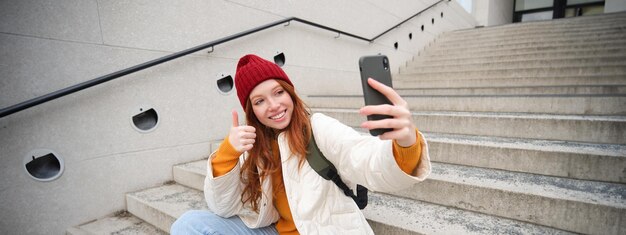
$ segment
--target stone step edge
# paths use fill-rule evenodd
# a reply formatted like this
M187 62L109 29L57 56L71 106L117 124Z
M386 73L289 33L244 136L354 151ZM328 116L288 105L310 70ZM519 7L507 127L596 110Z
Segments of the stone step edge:
M586 33L588 34L579 33L579 35L571 35L553 34L559 36L540 37L533 35L516 37L512 35L508 35L500 37L484 38L479 38L473 37L464 39L460 38L453 41L447 40L437 39L430 43L435 48L446 50L453 50L467 48L473 48L489 46L506 47L517 47L528 44L535 45L553 44L560 45L585 44L586 43L595 45L608 42L623 42L626 35L626 31L622 31L618 32L607 32L600 34ZM465 41L467 43L461 43Z
M605 88L609 87L614 88L622 88L622 87L626 88L626 85L606 84L591 84L587 85L546 85L544 86L540 85L530 86L532 85L510 86L512 85L504 86L492 86L470 87L463 87L459 86L455 87L423 87L415 88L395 87L394 90L402 91L421 90L452 90L475 89L521 89L544 88ZM309 95L310 98L314 95Z
M576 24L547 25L536 27L528 27L506 28L508 26L516 27L516 24L509 24L501 25L498 27L474 28L468 28L447 32L441 37L446 39L467 38L477 37L484 38L488 38L511 35L524 35L524 33L545 32L560 32L574 34L588 32L597 33L595 32L618 31L621 29L620 25L624 24L626 20L612 20L600 23Z
M179 184L201 191L205 190L204 189L204 182L207 175L207 164L208 159L206 160L202 160L185 163L177 165L173 167L173 173L174 181Z
M508 171L584 180L626 184L626 172L621 171L626 167L626 145L603 144L512 138L435 133L423 133L432 150L431 161L437 162Z
M494 29L496 30L501 29L527 27L538 27L553 26L558 27L566 25L580 26L581 25L590 25L605 24L608 22L621 22L626 20L626 15L622 12L617 12L613 13L606 13L602 14L578 17L574 17L544 20L535 21L527 22L520 22L512 24L499 25L476 28L469 28L459 29L452 32L459 33L474 31L486 31Z
M433 69L448 68L458 66L474 66L478 67L497 66L515 66L518 64L531 63L546 62L551 63L545 66L548 67L554 67L554 64L561 63L587 63L591 62L596 63L602 60L614 60L609 63L621 64L626 66L626 56L620 55L613 55L609 56L597 56L581 57L577 57L558 59L555 58L551 59L531 59L509 60L502 60L490 62L478 63L472 62L464 63L438 64L421 64L417 62L410 62L403 66L406 70L417 69Z
M563 114L543 114L500 112L492 112L428 111L413 111L411 120L416 123L421 123L423 131L473 135L496 136L535 139L548 139L553 140L626 145L626 141L621 130L626 127L626 116L571 115ZM357 126L361 125L367 118L358 113L359 104L349 104L353 107L339 108L314 108L313 112L319 112L343 121L346 125ZM457 123L468 124L460 126L450 126L451 123ZM580 134L583 129L590 133ZM494 128L486 128L490 126Z
M481 95L487 97L502 96L506 96L510 97L514 95L519 95L529 97L533 95L556 96L556 95L563 96L575 95L588 96L594 95L597 97L604 95L626 95L626 87L619 86L615 87L607 86L602 86L600 87L572 87L568 88L564 87L560 88L556 87L552 88L517 88L499 87L487 88L483 87L477 88L456 88L450 89L445 87L443 88L429 87L425 89L419 88L411 88L395 89L398 94L403 97L412 96L420 96L424 97L428 96L437 97L445 97L443 96L457 97L464 96L469 97Z
M122 211L102 218L91 221L69 228L66 232L66 234L71 235L103 234L127 234L150 235L156 234L157 235L165 235L167 233L133 215L126 211Z
M564 231L533 224L455 208L409 199L381 193L370 192L368 206L362 211L376 234L450 234L543 234L568 233Z
M626 191L626 185L617 183L609 183L594 181L573 179L519 172L513 172L501 170L444 163L432 162L433 170L428 178L433 181L438 181L452 183L458 185L467 185L473 187L489 189L510 192L514 194L523 194L558 200L563 200L581 203L597 206L611 207L626 210L626 201L620 200L619 197L620 192ZM604 192L612 190L616 192Z
M422 115L443 116L470 117L502 118L538 119L557 120L593 121L625 122L626 122L626 116L617 116L595 115L578 115L556 114L544 114L522 113L506 113L484 112L473 112L451 111L411 111L412 114L418 116ZM354 113L358 114L358 108L333 108L311 107L311 110L315 112L329 112L350 113Z
M208 210L201 191L178 184L173 183L141 190L139 191L128 193L126 195L127 210L134 215L139 218L166 232L170 233L170 228L174 221L185 212L191 210Z
M560 30L548 29L539 29L531 30L532 32L539 33L543 36L538 36L539 34L529 35L528 32L521 32L517 31L508 33L506 32L494 31L494 33L487 35L479 33L475 35L449 34L441 34L435 41L448 44L449 43L460 43L465 39L482 39L481 41L489 42L498 41L497 38L508 39L520 39L524 40L541 39L551 40L556 38L579 37L600 37L618 34L622 34L625 32L618 26L608 26L600 28L592 27L581 30L575 30L575 31L558 28Z
M615 157L620 158L626 158L626 145L589 143L581 142L548 140L530 139L506 137L484 136L468 135L426 132L422 133L428 141L441 143L458 144L479 146L505 148L519 150L541 151L548 152L573 153Z
M416 78L411 74L394 74L393 77L394 83L397 82L404 83L400 87L413 87L405 84L406 83L420 83L433 82L438 83L442 82L447 83L468 83L472 84L480 81L484 82L489 80L489 84L498 84L498 81L506 80L507 83L513 82L517 82L513 80L521 81L531 79L535 80L540 79L544 79L548 77L539 77L535 76L527 77L492 77L480 78L482 77L474 78L459 78L437 79L422 79ZM564 81L566 85L592 85L595 83L568 83L568 80L585 79L592 81L599 79L605 79L605 78L617 80L624 80L624 83L615 83L603 84L606 85L626 85L626 79L621 75L573 75L569 76L552 76L548 78L553 79ZM556 84L562 84L561 82Z
M435 66L427 68L423 68L407 67L398 69L400 73L409 74L429 74L448 73L485 72L483 73L504 71L513 72L528 73L533 74L533 72L538 73L562 72L562 70L572 71L572 69L576 67L576 71L582 71L587 73L591 73L591 70L609 70L605 73L624 73L626 70L626 61L621 62L604 63L582 64L575 65L569 64L554 65L552 64L534 64L512 65L494 65L474 66L470 67L462 65L460 66Z
M403 66L404 67L433 66L444 66L467 65L483 65L479 62L473 62L479 60L484 62L482 63L500 63L498 62L509 63L519 62L536 61L533 59L525 59L529 57L541 57L540 59L548 60L552 59L557 60L580 59L593 59L610 58L622 55L626 50L626 46L625 48L610 49L606 51L615 50L621 50L621 52L616 52L606 53L603 55L595 54L591 56L578 56L574 55L554 57L549 57L548 53L541 52L516 55L487 56L475 57L470 57L448 58L441 59L425 56L416 58L411 61L407 61ZM587 51L576 51L562 52L565 53L579 53L581 54L598 52L596 50L591 50Z
M622 15L622 11L617 13L613 13L590 16L586 16L578 18L566 18L528 22L524 22L494 26L475 28L460 29L451 32L451 34L464 34L473 32L482 33L485 31L496 31L509 29L513 30L517 30L520 28L539 28L552 27L573 26L576 28L588 26L593 27L609 23L619 23L626 20L626 16Z
M555 77L555 74L544 74L547 73L552 73L557 72L561 73L564 71L571 71L570 73L578 72L579 74L565 75L566 76L590 76L594 75L599 76L615 76L626 75L626 74L621 74L626 70L626 66L622 65L598 65L594 66L590 66L556 67L539 67L507 68L502 69L500 68L494 68L467 70L457 70L448 72L444 71L436 71L420 72L409 70L400 70L401 75L418 76L429 76L436 75L441 76L445 74L449 76L453 74L482 73L506 73L515 72L517 73L510 76L514 78L516 74L524 73L539 74L532 76L549 77ZM593 74L580 74L581 72L589 73L593 72ZM398 80L402 80L405 78L395 78ZM604 71L594 71L596 70L606 70ZM604 72L609 74L599 74Z
M577 38L608 37L608 36L624 34L624 31L618 26L607 26L609 27L595 28L590 28L582 30L570 31L572 30L565 30L561 28L556 28L559 30L548 29L528 30L535 34L529 34L529 32L521 32L517 31L511 32L506 32L494 31L494 33L488 34L465 35L455 34L444 34L437 38L435 42L439 42L451 45L457 43L461 43L465 40L470 39L480 39L480 41L489 42L512 40L544 40L548 41L556 39Z
M541 98L601 98L626 97L626 94L444 94L440 95L428 94L421 94L417 95L413 94L402 94L401 96L404 98L451 98L449 99L458 98L534 98L532 97ZM327 98L340 98L347 99L360 98L364 97L361 95L308 95L306 99ZM416 88L414 89L409 89L397 90L402 92L413 90L420 90L420 88ZM315 105L309 105L313 108L325 108L323 107L319 107ZM446 87L441 89L447 89Z
M458 113L491 114L504 114L509 117L516 114L516 118L533 117L540 119L536 116L526 116L533 114L543 115L542 119L547 119L545 115L568 115L557 118L552 116L552 119L584 121L575 116L584 116L585 121L592 120L609 120L599 118L607 116L612 117L619 117L626 116L626 107L622 105L626 100L626 93L618 94L526 94L530 92L522 94L500 94L412 94L399 90L398 94L406 101L409 108L414 111L415 116L434 116L433 112L437 113L450 112L447 116L458 116ZM352 109L356 110L364 106L363 96L357 95L310 95L303 99L309 108L320 109L326 108L333 109Z
M626 33L622 31L623 32L606 32L601 34L597 34L589 32L586 32L574 34L561 34L555 33L545 37L531 36L521 36L517 37L505 34L499 37L496 36L487 38L482 38L483 40L474 37L449 39L445 40L437 40L433 42L438 48L445 49L455 49L479 47L483 45L504 46L509 46L523 44L572 44L578 42L587 40L592 41L618 41L626 35ZM466 44L462 43L466 40Z
M601 48L584 49L577 47L551 48L541 48L533 47L513 49L499 49L489 48L479 51L475 51L452 53L440 52L427 48L420 51L410 59L400 64L406 66L413 64L430 64L437 65L462 64L467 61L477 61L494 62L503 61L514 62L527 59L529 60L550 59L575 59L590 55L599 57L618 56L622 55L626 49L626 43L623 45L611 45ZM473 62L477 64L482 62Z
M510 47L506 48L500 47L495 47L488 45L476 47L470 47L451 49L441 48L434 46L429 47L419 54L421 56L429 56L438 57L449 56L466 55L470 53L484 57L489 54L501 52L506 52L512 55L522 54L536 52L538 48L543 50L537 52L546 52L546 51L558 53L559 52L574 51L579 49L571 49L574 48L584 48L589 51L589 48L605 50L619 48L623 48L626 43L619 41L608 41L610 42L598 43L576 43L553 45L532 45L516 47ZM523 53L517 52L510 52L513 50L523 51ZM432 44L436 46L436 43Z
M475 31L487 31L492 30L511 29L517 29L521 27L541 27L552 26L556 27L569 26L567 25L574 26L594 25L611 23L618 22L622 22L626 20L626 15L622 12L618 12L614 13L607 13L595 15L578 17L573 17L554 19L542 20L526 22L521 22L510 24L489 26L483 27L483 26L476 28L467 28L459 29L452 32L461 33Z
M581 53L586 52L593 53L618 54L615 52L608 52L606 51L619 50L624 50L626 47L626 43L616 42L610 42L610 43L599 45L590 45L589 47L585 48L580 44L553 46L535 46L533 45L524 47L512 48L502 48L486 46L481 48L464 48L457 50L439 50L438 48L430 47L419 50L415 56L414 55L415 60L421 60L430 59L436 61L440 61L464 59L470 60L475 58L479 59L515 56L521 58L528 55L532 56L539 54L552 53L547 59L555 58L551 56L559 56L559 54L570 53Z

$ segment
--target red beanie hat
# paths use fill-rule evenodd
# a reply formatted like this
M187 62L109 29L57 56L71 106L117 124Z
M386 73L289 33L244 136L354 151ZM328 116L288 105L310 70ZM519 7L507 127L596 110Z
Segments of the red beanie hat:
M245 109L246 102L251 91L260 83L269 79L280 79L293 86L293 85L284 71L276 64L261 58L255 55L250 54L242 57L240 59L237 66L235 78L235 84L237 92L237 95L243 108Z

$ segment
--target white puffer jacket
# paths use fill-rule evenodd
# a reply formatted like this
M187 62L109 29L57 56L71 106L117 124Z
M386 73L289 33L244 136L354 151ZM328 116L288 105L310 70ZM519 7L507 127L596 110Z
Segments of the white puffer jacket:
M401 190L425 179L431 171L430 161L426 142L422 150L420 164L410 176L401 170L394 159L391 141L383 141L378 138L359 134L353 129L328 116L317 113L311 116L313 134L320 150L336 167L343 181L352 188L358 183L373 191L387 192ZM348 197L332 182L322 178L305 162L300 170L298 167L298 158L292 155L284 135L280 133L278 140L281 158L285 190L296 227L301 234L374 234L362 213L352 199ZM211 211L223 217L238 215L248 227L253 228L268 226L279 220L279 215L272 203L272 185L269 179L262 184L263 194L261 198L259 213L252 212L248 205L243 205L241 201L242 184L239 177L241 165L247 154L243 154L237 166L225 175L213 178L211 159L216 156L213 152L208 161L208 171L204 186L205 198Z

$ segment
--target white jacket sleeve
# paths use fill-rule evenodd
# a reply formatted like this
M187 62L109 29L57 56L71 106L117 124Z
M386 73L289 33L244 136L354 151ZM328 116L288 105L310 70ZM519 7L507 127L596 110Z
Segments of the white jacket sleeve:
M243 205L241 201L241 194L243 186L240 180L240 173L241 159L238 163L231 171L224 175L217 177L213 177L213 173L211 161L216 155L216 152L213 152L208 159L207 174L204 184L204 195L209 209L214 213L225 218L238 214L242 211Z
M387 192L396 191L407 188L416 183L423 181L429 174L431 170L428 148L425 139L419 163L411 176L402 171L395 160L392 148L392 141L388 140L384 141L376 137L360 134L350 127L343 124L332 118L322 114L317 113L312 115L311 120L314 136L320 150L326 157L330 161L335 165L342 179L348 183L363 185L369 189L375 191Z
M259 213L252 211L250 204L244 205L241 201L241 195L244 186L240 179L240 168L247 156L247 153L242 154L236 166L230 171L224 175L217 177L213 177L211 160L215 157L215 152L208 158L207 175L205 179L204 189L205 199L210 210L214 213L222 217L227 218L235 215L240 217L243 222L250 228L256 228L268 226L277 221L280 216L272 204L271 193L265 193L261 196ZM263 192L271 192L271 180L264 180L261 185Z

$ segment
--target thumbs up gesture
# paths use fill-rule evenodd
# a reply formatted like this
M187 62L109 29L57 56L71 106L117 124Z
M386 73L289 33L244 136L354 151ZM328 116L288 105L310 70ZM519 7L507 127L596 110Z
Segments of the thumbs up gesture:
M243 153L244 152L250 150L255 142L256 135L255 131L256 131L254 127L245 125L239 126L238 118L238 114L236 110L232 110L232 126L229 135L229 141L236 151Z

